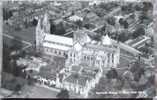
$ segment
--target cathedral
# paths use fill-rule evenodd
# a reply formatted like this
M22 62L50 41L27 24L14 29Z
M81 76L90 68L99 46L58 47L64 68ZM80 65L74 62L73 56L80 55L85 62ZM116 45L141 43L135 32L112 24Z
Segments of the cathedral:
M78 30L74 32L73 37L74 38L71 38L63 36L51 34L50 33L49 28L50 30L50 24L48 20L48 16L46 13L41 21L41 19L38 20L38 24L36 28L36 50L44 53L48 55L54 55L59 56L66 57L66 66L71 67L69 66L83 64L90 66L94 66L103 68L108 67L116 67L119 62L120 50L118 46L113 44L112 41L112 40L108 35L102 36L100 40L98 41L92 39L89 35L92 34L87 30Z
M107 35L102 36L99 40L96 40L90 35L97 34L95 33L85 29L75 31L73 34L73 38L52 34L50 34L50 24L48 20L48 16L46 13L43 18L38 20L38 24L36 28L36 48L37 52L41 52L44 54L51 56L58 56L63 57L66 59L65 64L65 71L62 73L64 74L62 79L58 77L56 77L56 80L51 80L51 83L54 82L57 88L64 88L68 90L69 91L73 91L77 93L81 94L87 97L90 90L91 89L98 83L103 74L103 70L106 70L112 68L116 68L119 63L120 53L120 48L112 42L112 39ZM55 75L57 76L63 71L61 71ZM64 75L68 74L68 76Z

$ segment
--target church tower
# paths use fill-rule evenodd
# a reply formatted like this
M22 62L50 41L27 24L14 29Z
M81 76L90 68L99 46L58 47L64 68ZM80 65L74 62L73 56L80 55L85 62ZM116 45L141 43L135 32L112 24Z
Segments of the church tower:
M42 24L43 24L43 28L44 32L49 34L50 32L50 24L49 20L48 13L45 13Z
M36 27L36 31L35 35L36 33L35 39L36 37L36 44L35 42L36 48L36 50L38 53L41 49L43 41L45 34L43 28L43 26L41 22L41 19L38 19L38 23Z

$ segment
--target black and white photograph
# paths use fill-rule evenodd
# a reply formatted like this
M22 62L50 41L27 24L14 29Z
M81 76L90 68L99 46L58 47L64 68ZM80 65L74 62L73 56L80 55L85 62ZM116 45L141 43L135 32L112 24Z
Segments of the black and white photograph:
M97 99L104 98L153 98L157 97L157 32L157 10L156 0L87 0L11 0L0 2L0 30L2 41L0 45L2 49L0 61L1 65L0 71L0 98L58 98L62 99L67 98L85 98L83 99L93 98Z

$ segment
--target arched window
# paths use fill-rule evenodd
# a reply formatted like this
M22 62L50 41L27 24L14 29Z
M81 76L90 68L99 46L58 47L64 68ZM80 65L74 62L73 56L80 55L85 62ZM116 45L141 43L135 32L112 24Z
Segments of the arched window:
M62 52L58 51L58 54L61 55L61 53Z
M72 57L72 53L70 53L70 57Z
M112 54L112 63L114 63L114 54Z
M84 56L84 60L86 60L86 56Z
M53 53L53 49L51 49L52 54Z
M91 59L89 58L91 57L87 56L87 60Z
M53 53L57 54L57 52L58 51L54 50L55 52Z

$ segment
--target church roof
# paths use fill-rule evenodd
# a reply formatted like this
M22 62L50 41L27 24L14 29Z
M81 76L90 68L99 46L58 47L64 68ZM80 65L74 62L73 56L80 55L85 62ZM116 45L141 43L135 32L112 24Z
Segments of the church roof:
M44 40L49 42L53 42L61 44L68 45L72 46L73 44L73 39L71 38L66 37L57 35L52 34L54 35L50 34L46 34L45 37L45 39Z
M82 44L91 42L92 40L90 36L91 35L95 34L91 32L84 29L83 30L79 30L75 31L74 36L74 41L78 41Z
M86 77L82 75L78 74L72 74L68 76L65 80L65 81L70 83L74 84L78 85L77 84L83 87L86 86L86 82L92 79L90 77Z
M96 50L100 50L104 51L105 50L107 52L115 52L116 48L115 50L115 47L113 47L109 46L111 45L107 46L102 45L92 44L89 43L85 45L85 47L90 48Z
M46 12L43 19L43 23L47 23L49 18L48 19L48 14Z
M69 17L69 20L74 21L78 21L78 20L82 21L83 19L83 18L76 15L72 15L74 16Z
M102 37L102 41L103 45L112 45L112 42L108 35Z
M61 50L66 51L72 48L67 46L61 45L60 45L52 43L44 42L43 45L44 47L53 48Z
M73 41L72 38L65 37L56 35L48 34L46 34L45 37L43 45L45 47L58 49L66 51L70 49L71 49L72 45L73 45Z

